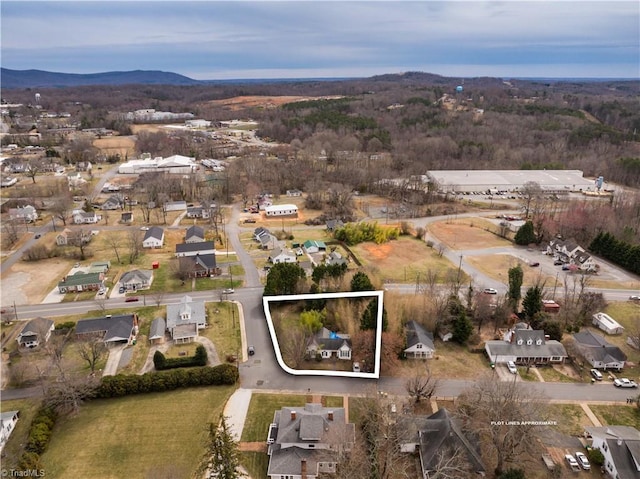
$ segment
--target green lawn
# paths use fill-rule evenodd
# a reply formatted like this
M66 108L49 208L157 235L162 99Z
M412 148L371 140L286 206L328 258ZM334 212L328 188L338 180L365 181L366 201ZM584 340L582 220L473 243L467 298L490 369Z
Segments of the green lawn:
M537 369L541 375L546 382L576 382L575 379L565 375L558 371L552 367L542 367Z
M2 469L8 469L15 468L24 450L28 437L31 423L39 407L39 400L33 399L2 401L0 407L3 412L19 410L19 418L15 428L10 437L2 453Z
M306 395L295 395L263 394L259 393L253 395L248 409L247 416L241 438L241 442L249 442L266 441L267 435L269 430L269 426L272 422L275 411L287 406L302 407L306 404Z
M591 409L603 425L624 425L634 427L640 430L640 409L634 406L630 406L624 407L620 406L590 405ZM634 393L630 393L629 396L637 397L637 391L634 391Z
M571 404L548 404L548 416L550 421L555 421L556 425L552 427L562 433L573 436L578 436L582 434L585 426L592 426L591 422L579 405Z
M267 479L267 473L269 461L269 456L262 452L250 452L246 451L240 453L240 458L241 464L249 474L252 479Z
M173 478L192 478L203 456L207 429L207 424L217 420L234 387L207 387L186 389L172 392L136 395L123 398L93 401L84 405L78 415L61 420L56 426L49 448L42 456L42 464L48 476L59 478L68 477L99 477L105 479L136 478L145 479L152 476L149 471L157 471L159 466L172 466Z
M200 332L200 334L210 339L214 344L221 362L225 362L227 355L239 355L241 351L241 339L238 319L239 315L237 306L234 302L222 301L224 302L208 303L206 306L209 326Z
M343 397L341 396L326 396L324 397L325 403L325 407L333 407L340 408L344 407L343 401Z

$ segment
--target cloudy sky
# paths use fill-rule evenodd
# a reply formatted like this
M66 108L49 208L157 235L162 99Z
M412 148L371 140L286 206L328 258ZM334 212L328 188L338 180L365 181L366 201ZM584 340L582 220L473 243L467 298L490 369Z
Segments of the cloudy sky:
M549 1L352 1L176 1L19 1L1 0L1 66L13 69L35 69L71 73L91 73L140 69L172 71L196 79L348 77L407 71L422 71L450 76L640 78L640 1L606 1L575 0Z

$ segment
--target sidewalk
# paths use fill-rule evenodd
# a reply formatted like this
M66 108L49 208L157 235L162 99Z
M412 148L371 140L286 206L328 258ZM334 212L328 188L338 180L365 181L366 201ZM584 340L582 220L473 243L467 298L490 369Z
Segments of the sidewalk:
M242 433L252 395L252 390L248 389L238 388L232 395L227 402L224 409L223 414L227 419L227 424L232 435L233 434L236 440L239 441Z

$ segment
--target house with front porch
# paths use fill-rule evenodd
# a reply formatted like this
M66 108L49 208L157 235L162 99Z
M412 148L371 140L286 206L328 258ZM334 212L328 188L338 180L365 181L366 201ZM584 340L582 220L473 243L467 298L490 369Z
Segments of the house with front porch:
M107 315L103 317L89 319L79 320L76 325L75 332L76 339L81 340L89 340L92 338L99 338L108 346L114 346L120 344L131 344L137 334L138 328L138 318L136 314L127 314L123 315Z
M429 332L419 323L413 320L407 322L405 326L406 342L406 346L403 352L406 358L428 359L432 358L435 352L435 346L433 340L433 334Z
M544 331L540 330L526 329L513 329L506 334L504 340L491 340L485 342L485 349L491 362L495 364L504 364L511 360L516 364L525 365L563 363L568 357L566 350L559 341L546 339Z
M198 331L206 327L206 314L204 301L194 301L192 297L185 295L178 304L168 304L166 312L167 316L166 321L166 327L172 338L176 343L182 343L193 342L199 334Z
M144 248L161 248L164 243L164 238L165 236L163 228L156 226L151 226L146 232L142 242Z
M66 276L63 280L58 283L58 289L61 294L65 294L70 292L97 291L104 286L104 273L86 273L79 271L74 274Z
M54 330L54 321L45 318L39 317L29 321L21 330L16 339L20 347L33 348L37 347L42 343L46 343Z
M149 289L153 281L153 270L143 270L135 269L127 272L122 275L119 281L120 287L125 289L127 291L135 291Z
M307 355L311 358L315 358L319 355L323 359L328 359L334 357L341 360L351 360L352 347L349 335L333 332L323 326L309 341L307 345Z
M573 334L573 339L575 343L576 349L583 358L595 369L610 370L615 370L620 371L624 368L627 357L625 353L618 347L608 342L604 337L589 330L584 330Z
M214 254L197 254L194 256L186 256L178 258L179 266L179 271L190 278L208 277L214 275L218 275L221 273L219 268L217 268L216 257Z

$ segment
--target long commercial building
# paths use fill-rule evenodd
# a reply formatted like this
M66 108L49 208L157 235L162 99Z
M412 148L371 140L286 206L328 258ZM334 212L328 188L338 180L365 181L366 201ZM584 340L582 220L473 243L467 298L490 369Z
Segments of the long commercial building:
M522 189L527 182L535 182L544 190L550 192L573 192L596 191L597 187L596 180L587 179L583 177L583 172L579 170L432 170L427 173L430 182L435 182L438 186L438 190L442 192L485 192L491 190L514 192Z

